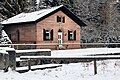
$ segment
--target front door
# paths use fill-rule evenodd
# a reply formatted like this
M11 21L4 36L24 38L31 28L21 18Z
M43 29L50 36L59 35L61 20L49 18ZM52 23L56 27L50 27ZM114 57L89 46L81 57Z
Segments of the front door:
M62 32L58 32L58 42L59 46L62 46Z

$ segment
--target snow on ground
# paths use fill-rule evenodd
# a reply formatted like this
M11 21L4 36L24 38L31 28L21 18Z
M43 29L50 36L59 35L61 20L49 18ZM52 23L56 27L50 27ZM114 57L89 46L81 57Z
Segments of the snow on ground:
M84 62L79 63L63 64L62 63L62 67L60 67L52 69L39 70L31 71L24 73L20 73L13 71L12 72L9 68L9 71L5 73L2 71L0 71L0 80L119 80L120 78L120 60L104 60L102 61L97 61L97 68L98 74L94 75L94 73L93 62L89 62L83 63ZM115 53L119 53L120 51L120 49L118 48L89 48L87 49L82 49L66 50L52 51L52 56L74 56L91 55L100 54Z
M61 64L46 64L44 65L37 65L31 66L31 69L38 69L39 68L40 69L52 67L59 67L63 65ZM26 67L17 67L16 69L17 71L22 70L28 70L28 66L24 66Z
M102 61L98 61L97 64L98 70L98 74L96 75L94 75L93 70L93 62L81 63L77 63L65 64L61 67L56 68L52 69L39 70L26 72L27 73L20 73L13 71L12 72L9 68L9 71L5 73L2 71L0 71L0 80L119 80L120 78L120 60L106 60Z
M102 54L115 53L120 53L120 48L88 48L84 49L80 49L66 50L55 50L51 52L51 56L78 56L89 55Z
M49 49L31 49L27 50L16 50L16 53L25 53L32 52L45 51L52 51Z

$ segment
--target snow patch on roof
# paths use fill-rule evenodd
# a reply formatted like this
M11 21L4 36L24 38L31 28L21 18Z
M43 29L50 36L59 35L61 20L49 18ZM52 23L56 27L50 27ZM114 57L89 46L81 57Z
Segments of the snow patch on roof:
M2 24L9 24L16 23L29 22L35 21L50 13L58 9L64 5L59 5L61 6L54 7L47 9L42 9L42 10L29 13L21 13L13 17L3 21Z

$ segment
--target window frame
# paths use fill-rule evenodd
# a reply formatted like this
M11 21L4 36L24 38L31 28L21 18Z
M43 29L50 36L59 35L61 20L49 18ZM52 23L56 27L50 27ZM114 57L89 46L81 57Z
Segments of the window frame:
M57 16L57 23L61 22L59 23L65 23L65 16Z
M49 30L47 29L43 29L43 41L49 41L53 40L53 29Z
M72 31L73 30L68 30L68 41L76 41L76 30Z
M69 35L71 41L72 39L73 41L74 37L73 32L71 30L70 33L70 37Z

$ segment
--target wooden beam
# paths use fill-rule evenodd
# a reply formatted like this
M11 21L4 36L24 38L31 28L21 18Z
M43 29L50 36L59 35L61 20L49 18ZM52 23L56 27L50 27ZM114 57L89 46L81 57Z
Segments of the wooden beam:
M55 56L57 57L53 56L55 57L49 56L21 56L20 59L24 59L22 60L27 59L28 59L28 67L30 71L31 69L31 65L30 60L33 59L43 59L48 60L55 59L53 60L57 59L55 60L63 59L67 59L65 60L70 59L68 60L73 59L79 59L83 60L81 59L88 60L93 60L94 62L94 75L98 74L97 73L97 62L96 62L99 58L99 60L112 59L120 59L120 55L108 55L110 56L106 55L108 56L63 56L59 57L61 56Z
M31 70L31 59L28 59L28 70Z
M20 59L90 59L94 60L95 59L100 59L98 60L102 59L100 60L105 59L120 59L120 55L106 55L104 56L21 56Z
M97 73L97 66L96 59L94 59L94 75L98 74Z

